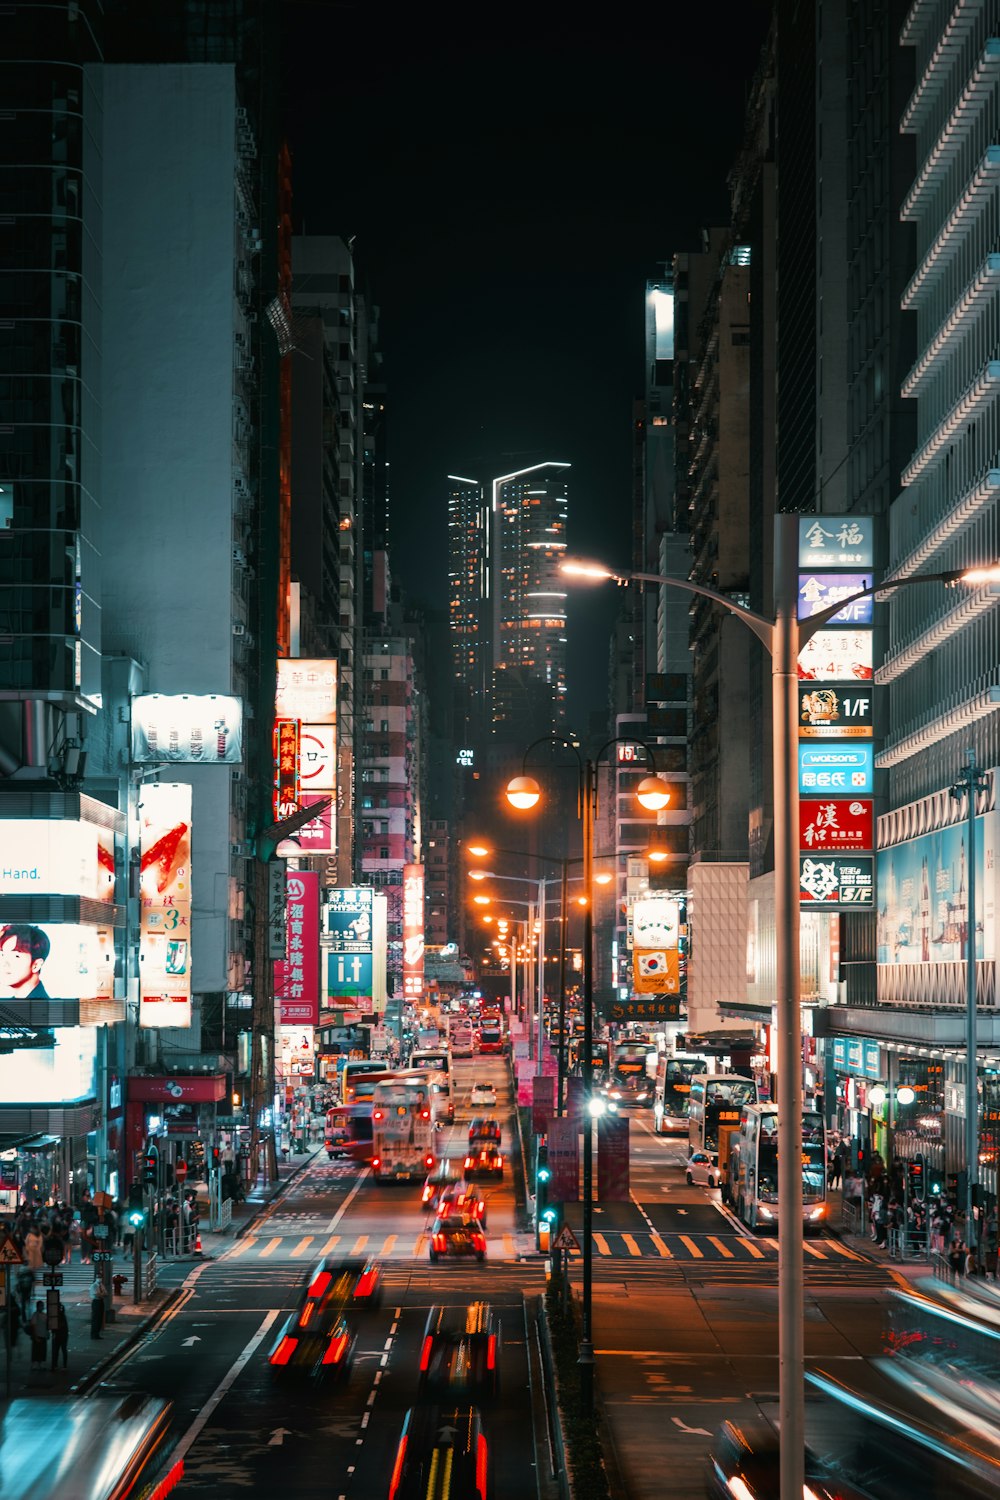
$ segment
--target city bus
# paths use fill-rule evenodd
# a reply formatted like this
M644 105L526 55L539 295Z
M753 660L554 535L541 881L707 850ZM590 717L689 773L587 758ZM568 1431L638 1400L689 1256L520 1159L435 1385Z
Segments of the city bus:
M4 1494L41 1500L60 1500L77 1496L92 1500L124 1500L135 1495L165 1497L183 1477L183 1459L177 1460L155 1480L170 1431L172 1403L164 1398L113 1386L98 1386L93 1395L73 1399L35 1394L31 1399L15 1400L7 1406L0 1434L0 1472Z
M734 1207L738 1217L754 1231L759 1227L776 1227L778 1220L778 1110L773 1104L758 1105L748 1104L742 1108L738 1131L731 1138L728 1159L728 1176L723 1175L725 1201ZM807 1110L802 1113L802 1211L804 1228L823 1228L828 1212L827 1197L826 1144L823 1117L820 1112Z
M373 1135L371 1165L374 1180L422 1180L434 1165L430 1085L429 1077L412 1076L381 1080L376 1086L373 1099L372 1118Z
M504 1050L504 1037L502 1016L495 1011L481 1013L476 1046L477 1051L481 1054L502 1054Z
M406 1072L426 1072L434 1075L434 1080L432 1108L435 1120L439 1120L443 1123L453 1123L455 1113L454 1104L451 1094L451 1055L446 1044L435 1047L416 1049L411 1053Z
M655 1042L629 1040L616 1044L611 1052L608 1073L608 1097L619 1107L634 1105L644 1105L651 1108L653 1097L653 1076L650 1069L655 1066L657 1047Z
M384 1059L366 1058L341 1058L337 1065L337 1078L340 1102L347 1104L354 1102L354 1086L357 1080L368 1075L388 1072Z
M474 1030L471 1020L466 1016L456 1016L451 1019L449 1026L449 1047L453 1058L473 1056L475 1051L474 1040Z
M359 1103L336 1105L327 1112L325 1128L325 1147L330 1161L340 1158L346 1158L361 1163L368 1163L372 1154L372 1104L370 1100Z
M695 1054L663 1054L659 1055L653 1096L654 1132L658 1134L687 1133L689 1128L689 1108L692 1079L697 1075L707 1073L707 1059Z
M739 1129L742 1106L756 1104L758 1095L755 1082L743 1075L728 1073L698 1073L692 1075L690 1082L688 1117L690 1152L702 1151L716 1154L724 1181L731 1139Z

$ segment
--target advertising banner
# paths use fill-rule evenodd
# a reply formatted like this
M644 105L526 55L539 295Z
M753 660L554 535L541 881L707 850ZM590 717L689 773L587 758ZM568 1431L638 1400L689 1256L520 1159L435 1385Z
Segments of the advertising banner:
M306 1025L295 1027L283 1025L279 1027L278 1044L278 1056L281 1076L293 1086L301 1080L311 1080L315 1073L315 1062L314 1027Z
M0 1057L0 1103L57 1106L96 1097L96 1030L92 1027L65 1027L54 1030L52 1047L17 1051Z
M112 832L84 820L3 819L0 823L0 895L54 895L79 896L111 902L114 897L114 845Z
M324 911L324 922L329 941L329 951L337 953L370 953L372 949L373 890L370 886L330 889Z
M299 723L294 720L276 720L273 735L275 771L273 806L276 821L292 816L299 808Z
M641 1021L647 1022L677 1020L680 1015L680 996L670 997L663 995L638 999L625 999L612 998L603 1002L600 1008L603 1016L610 1021L620 1022Z
M284 1026L316 1026L319 1020L319 875L315 872L294 870L286 873L286 920L287 936L286 957L274 964L274 994L280 1008L280 1023Z
M679 954L676 949L644 949L634 948L633 953L633 988L637 994L661 994L666 995L679 994L680 985Z
M801 569L828 568L832 569L871 568L874 563L874 519L868 516L803 515L799 523L799 551L798 564Z
M421 864L404 865L403 879L403 997L419 998L423 995L424 979L424 870Z
M877 961L883 965L965 961L968 932L968 823L962 822L878 852L877 860L878 878ZM995 937L998 814L994 810L975 819L976 888L975 957L992 960L996 956Z
M575 1202L579 1200L579 1175L580 1145L579 1126L576 1120L565 1117L550 1119L547 1139L548 1153L548 1163L551 1173L548 1192L549 1200L556 1203Z
M825 800L799 801L800 850L843 851L868 851L874 848L874 826L873 801L869 799L831 799Z
M161 783L142 786L139 805L140 831L140 1027L189 1027L191 1023L191 898L192 788L188 783Z
M803 906L809 905L830 908L874 908L874 857L870 855L845 856L839 855L800 855L800 901Z
M287 950L286 913L286 869L283 863L273 860L267 866L268 890L268 958L282 960Z
M283 658L278 660L275 704L276 728L283 721L294 721L297 726L297 741L295 749L295 806L288 801L284 815L306 806L323 801L336 791L337 735L336 731L337 663L329 659ZM334 853L336 846L336 815L331 807L279 846L278 855L319 854ZM281 769L276 743L276 768Z
M629 1161L629 1120L624 1117L614 1117L606 1115L598 1119L597 1196L600 1201L628 1201L630 1194Z
M555 1075L535 1075L532 1079L532 1131L536 1134L547 1134L550 1120L555 1113L555 1101L556 1079Z
M806 573L799 576L798 619L804 619L821 612L841 600L871 588L874 576L869 573ZM873 595L847 605L830 618L830 625L871 625L873 618Z
M798 678L803 681L836 682L871 681L873 677L873 632L869 630L848 630L820 629L805 645L798 655Z
M679 905L677 901L661 895L644 895L636 898L632 905L633 946L637 949L676 949L678 944L680 917Z
M281 658L277 662L275 713L277 719L294 719L311 726L331 726L336 724L337 662L331 659Z
M327 974L326 1003L336 1005L339 999L347 997L353 1000L372 998L373 976L373 959L371 953L344 953L328 952L326 956Z
M858 690L831 685L821 686L798 683L799 739L871 739L873 734L873 692L871 688Z
M74 924L0 923L0 1002L7 1022L17 1024L18 1003L40 1000L113 1000L114 991L115 953L113 931ZM24 1023L29 1024L25 1012Z
M804 745L800 743L798 747L799 789L801 795L814 796L828 793L843 794L872 795L874 788L874 753L871 743L860 743L856 745Z
M133 697L131 708L131 758L134 763L160 763L237 764L242 761L242 699L218 695L176 695L144 694Z

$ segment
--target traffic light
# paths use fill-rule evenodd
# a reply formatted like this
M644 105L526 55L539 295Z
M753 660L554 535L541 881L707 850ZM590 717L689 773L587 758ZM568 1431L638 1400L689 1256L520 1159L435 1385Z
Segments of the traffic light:
M144 1185L156 1187L158 1180L158 1149L154 1146L149 1146L143 1155L142 1164L142 1181Z
M923 1153L916 1153L914 1157L906 1162L907 1188L910 1198L919 1201L924 1201L926 1193L925 1158Z
M859 1175L867 1177L870 1165L869 1148L867 1142L857 1142L855 1157L857 1170Z
M559 1229L560 1209L553 1205L546 1208L539 1214L537 1222L538 1230L539 1250L543 1253L548 1253Z
M944 1182L941 1173L932 1171L929 1175L928 1180L927 1191L930 1196L940 1198L944 1191Z
M145 1225L146 1217L144 1209L140 1206L130 1206L126 1213L127 1222L133 1231L139 1230Z
M135 1181L129 1186L129 1200L128 1205L130 1209L135 1208L143 1209L143 1188L141 1182Z

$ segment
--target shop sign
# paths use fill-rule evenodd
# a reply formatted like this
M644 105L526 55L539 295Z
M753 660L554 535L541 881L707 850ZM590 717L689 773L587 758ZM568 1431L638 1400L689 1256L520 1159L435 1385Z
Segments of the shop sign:
M874 884L874 856L821 856L809 854L800 856L800 903L829 908L873 908Z
M874 563L874 517L868 516L803 515L799 522L799 549L798 564L801 569L827 568L831 569L858 568L871 568Z
M828 793L848 795L872 795L874 787L874 764L873 747L870 743L852 745L822 744L813 745L800 743L798 747L799 791L802 796L821 796Z
M799 576L798 619L805 619L819 613L842 600L871 588L874 577L869 573L810 573ZM864 598L856 600L832 616L829 623L833 625L867 625L872 623L874 597L870 594Z
M800 850L839 851L866 851L873 849L874 827L873 802L869 799L802 799L799 804Z
M800 682L798 686L799 726L799 739L871 739L873 732L873 693L871 688L856 689L837 685L821 686Z
M287 938L286 957L274 964L274 993L280 1007L280 1024L294 1026L317 1025L319 1018L319 874L311 871L288 871L286 878L286 920Z
M832 682L870 682L873 678L873 632L869 630L852 630L820 629L801 648L798 658L798 677L800 681L825 683Z

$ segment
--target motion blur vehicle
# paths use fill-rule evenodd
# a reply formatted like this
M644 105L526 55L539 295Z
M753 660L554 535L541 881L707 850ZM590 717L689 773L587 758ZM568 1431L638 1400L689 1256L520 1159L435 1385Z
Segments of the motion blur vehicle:
M686 1167L686 1178L689 1185L702 1185L711 1188L719 1188L722 1178L717 1152L695 1151L689 1157Z
M432 1212L437 1212L442 1196L454 1189L462 1182L462 1170L456 1163L446 1157L438 1162L427 1176L421 1193L421 1206Z
M319 1262L310 1273L303 1287L301 1309L308 1302L316 1303L318 1312L324 1315L347 1308L364 1309L382 1306L381 1266L377 1261L356 1257L347 1258L330 1255Z
M492 1083L482 1081L478 1081L473 1083L470 1093L470 1102L473 1107L479 1107L483 1106L494 1107L497 1102L496 1090Z
M485 1232L487 1224L486 1200L474 1183L462 1182L447 1189L440 1195L438 1213L443 1216L447 1213L463 1213L480 1221Z
M775 1427L763 1420L741 1425L727 1419L718 1430L711 1445L706 1473L706 1494L716 1500L780 1500L780 1445ZM857 1488L832 1472L827 1472L807 1446L805 1453L805 1469L804 1500L876 1500L869 1492Z
M357 1333L342 1314L321 1311L318 1303L308 1299L300 1311L292 1314L283 1327L269 1354L269 1364L273 1375L300 1376L319 1380L327 1378L348 1379L352 1368Z
M466 1178L472 1180L484 1175L502 1179L504 1168L504 1158L495 1141L490 1139L477 1139L470 1143L469 1153L465 1159L464 1169Z
M7 1403L0 1435L0 1467L4 1495L42 1500L61 1500L74 1494L92 1500L123 1500L152 1492L165 1497L182 1480L184 1460L177 1460L152 1486L170 1434L172 1402L134 1390L101 1384L86 1398L40 1395Z
M487 1248L486 1236L480 1221L468 1215L447 1213L436 1218L432 1227L429 1260L435 1264L439 1259L453 1257L459 1258L473 1256L480 1262L485 1261Z
M476 1116L470 1123L468 1139L471 1147L473 1142L481 1140L492 1140L499 1146L502 1136L500 1123L494 1116Z
M499 1385L500 1325L489 1303L476 1301L465 1307L431 1306L426 1322L419 1363L419 1384L421 1392L434 1391L454 1401L470 1396L496 1396Z
M409 1409L404 1420L388 1491L388 1500L492 1500L490 1455L478 1409L469 1405L430 1406Z

